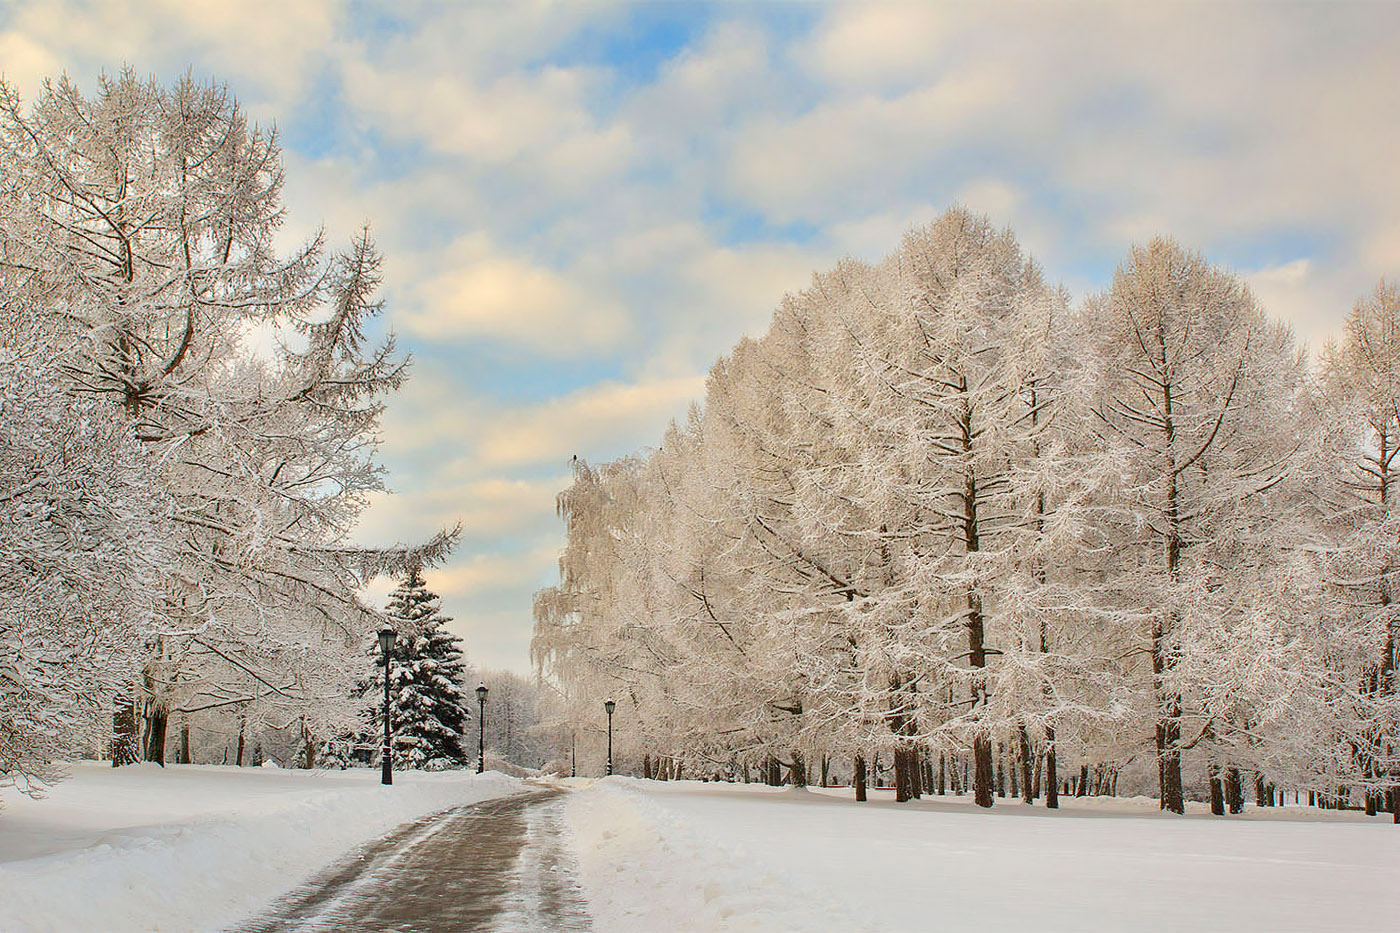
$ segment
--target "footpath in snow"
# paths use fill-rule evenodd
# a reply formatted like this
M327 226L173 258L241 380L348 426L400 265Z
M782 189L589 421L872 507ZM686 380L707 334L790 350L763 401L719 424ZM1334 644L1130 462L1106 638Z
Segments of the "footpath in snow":
M522 782L495 772L396 772L391 788L380 785L378 770L316 771L200 766L139 765L115 770L105 763L75 763L72 778L52 788L47 798L33 801L6 788L0 813L0 931L176 931L219 930L253 914L347 851L403 823L443 809L518 792Z
M1164 817L1149 800L1067 799L1058 813L1000 799L993 811L979 811L965 798L931 798L899 806L878 790L866 804L852 802L849 789L804 791L749 785L644 782L618 776L595 782L571 796L566 811L596 929L616 933L639 931L820 931L1037 930L1347 931L1391 929L1400 915L1400 829L1381 819L1293 807L1248 811L1244 817L1214 819L1198 807L1184 818Z

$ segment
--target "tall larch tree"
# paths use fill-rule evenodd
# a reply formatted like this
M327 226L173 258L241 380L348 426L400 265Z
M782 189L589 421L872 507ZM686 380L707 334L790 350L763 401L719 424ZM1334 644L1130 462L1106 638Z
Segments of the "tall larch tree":
M1270 322L1241 281L1166 238L1133 250L1116 272L1109 292L1088 302L1086 334L1094 336L1098 398L1093 410L1104 452L1122 471L1115 512L1106 509L1106 537L1113 551L1108 597L1131 650L1147 658L1148 668L1139 679L1145 714L1151 721L1162 809L1183 813L1182 753L1224 726L1202 703L1198 688L1209 680L1202 667L1219 656L1220 635L1240 617L1264 559L1260 547L1231 548L1247 539L1257 545L1269 537L1250 521L1268 522L1280 503L1269 495L1290 472L1299 445L1292 416L1303 381L1304 363L1286 328Z
M1333 410L1342 415L1334 500L1328 504L1338 550L1324 572L1339 594L1339 613L1350 621L1341 630L1353 633L1358 650L1338 672L1347 684L1349 718L1359 725L1337 730L1351 736L1353 778L1363 789L1366 811L1373 814L1384 801L1400 823L1400 700L1397 688L1397 666L1400 661L1400 610L1396 596L1400 557L1395 541L1400 540L1400 285L1382 280L1368 298L1358 302L1348 316L1342 339L1323 354L1323 383Z
M27 112L11 89L0 87L0 136L15 194L0 224L6 264L21 273L55 337L76 347L64 368L70 390L102 401L121 415L161 469L161 485L173 500L171 549L178 559L162 576L159 621L126 703L117 715L113 761L164 760L168 718L175 711L237 710L249 722L281 727L299 720L325 734L354 717L348 697L349 660L377 619L356 595L366 577L441 556L452 538L442 534L422 548L367 550L348 545L348 536L368 494L383 487L373 458L382 400L402 383L407 367L391 340L370 345L365 332L382 307L374 297L380 260L367 233L340 254L328 255L319 236L285 257L273 251L274 234L284 221L282 163L275 133L251 124L224 87L185 77L169 89L128 72L100 78L95 95L87 96L66 78L48 84ZM273 334L272 349L254 350L250 336Z

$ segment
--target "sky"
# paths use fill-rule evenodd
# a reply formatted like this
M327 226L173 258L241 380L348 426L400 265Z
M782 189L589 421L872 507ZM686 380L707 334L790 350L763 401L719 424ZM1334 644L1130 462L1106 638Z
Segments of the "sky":
M381 455L393 493L374 498L356 534L363 544L418 540L460 521L463 543L448 563L427 576L477 665L528 672L532 592L555 581L563 533L554 506L574 455L599 463L658 442L667 424L703 396L705 371L742 336L762 334L778 301L843 256L875 260L895 249L903 232L960 203L1011 227L1052 278L1080 297L1104 286L1131 245L1164 233L1244 276L1266 307L1317 348L1382 276L1400 277L1400 3L708 3L335 3L328 0L0 0L0 77L32 100L45 77L65 72L83 88L124 65L169 83L186 72L227 83L249 114L280 131L286 171L287 245L325 230L332 243L345 243L367 222L385 255L386 324L415 359L412 379L385 411ZM381 603L390 585L381 581L367 597Z

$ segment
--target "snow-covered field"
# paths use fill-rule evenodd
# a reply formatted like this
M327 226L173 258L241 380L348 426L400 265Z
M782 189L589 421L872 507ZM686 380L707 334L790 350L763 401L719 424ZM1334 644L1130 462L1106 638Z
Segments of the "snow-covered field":
M29 800L7 788L0 811L0 931L188 931L220 929L262 907L346 851L402 823L447 807L517 792L521 782L494 772L396 773L393 787L382 787L377 770L307 771L206 766L140 766L118 769L99 763L76 763L72 779L55 786L45 800Z
M567 812L597 929L617 933L646 930L697 931L1159 930L1298 931L1394 929L1400 918L1400 828L1381 818L1289 807L1216 820L1197 807L1185 818L1162 817L1152 800L1067 800L1058 814L1001 800L991 812L980 812L963 798L934 798L898 806L880 791L866 805L852 802L849 790L777 790L760 786L644 782L610 777L572 795Z

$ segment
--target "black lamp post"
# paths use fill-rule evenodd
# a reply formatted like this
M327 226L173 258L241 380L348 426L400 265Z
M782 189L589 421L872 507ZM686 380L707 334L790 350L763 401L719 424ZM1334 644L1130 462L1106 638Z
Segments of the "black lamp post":
M385 687L384 698L384 742L382 756L382 785L392 785L391 710L390 683L390 656L397 635L394 630L387 622L378 632L378 640L383 654Z
M613 774L612 725L612 719L616 705L614 701L610 699L605 701L604 705L608 718L608 744L606 772L609 776Z
M475 691L478 699L479 709L479 752L477 773L484 773L484 708L488 692L486 685L482 682Z

